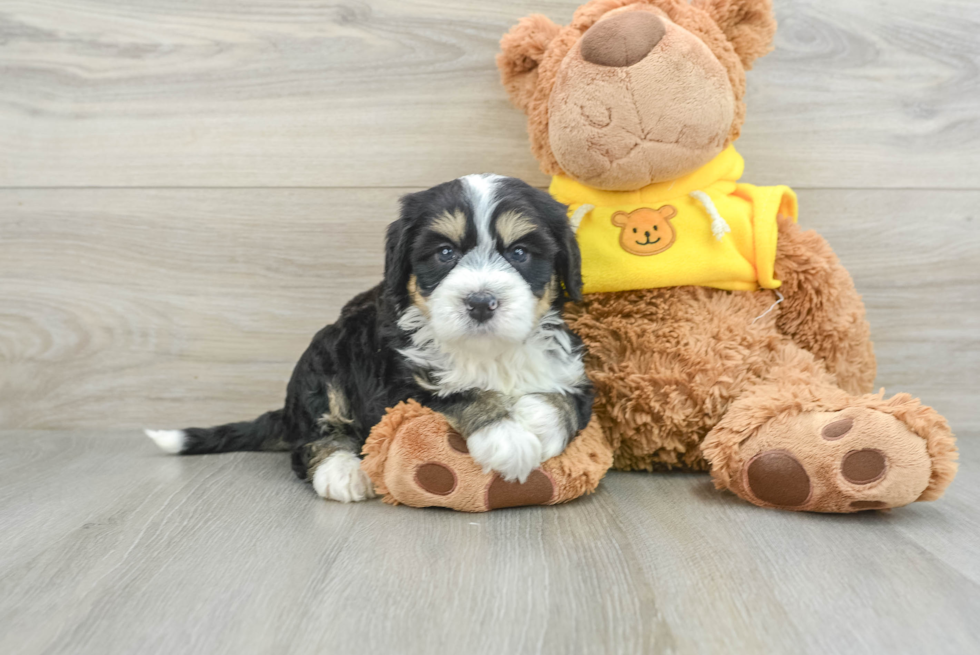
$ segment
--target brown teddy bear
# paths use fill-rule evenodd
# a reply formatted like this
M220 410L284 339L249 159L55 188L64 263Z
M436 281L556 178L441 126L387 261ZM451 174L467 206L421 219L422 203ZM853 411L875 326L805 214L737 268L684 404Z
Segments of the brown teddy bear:
M550 461L524 485L511 485L481 472L458 444L462 441L439 415L409 403L393 409L368 440L364 466L387 501L478 511L506 506L562 502L593 490L610 463L622 470L709 469L716 484L759 506L839 513L895 507L939 497L956 474L956 444L944 417L907 395L870 394L876 366L862 302L848 273L819 234L798 229L796 195L787 187L759 187L739 182L745 163L732 145L744 121L745 70L771 47L775 26L770 0L592 0L577 10L570 25L561 28L539 14L522 19L502 40L497 64L512 102L527 114L532 151L552 181L551 194L567 205L582 253L586 300L569 312L568 320L588 346L587 365L597 393L593 421L562 455Z
M544 171L553 176L551 193L569 207L582 251L586 299L568 318L589 349L588 367L597 390L595 413L615 452L616 469L709 469L716 484L759 506L840 513L894 507L939 497L956 473L956 443L944 418L908 395L870 394L876 367L863 305L848 273L819 234L797 227L795 194L785 187L761 188L739 182L744 162L732 146L744 121L745 69L770 50L776 26L770 0L593 0L577 9L570 25L561 28L540 14L525 18L502 39L498 66L512 102L527 114L532 150ZM669 213L671 247L647 251L645 225L662 224Z

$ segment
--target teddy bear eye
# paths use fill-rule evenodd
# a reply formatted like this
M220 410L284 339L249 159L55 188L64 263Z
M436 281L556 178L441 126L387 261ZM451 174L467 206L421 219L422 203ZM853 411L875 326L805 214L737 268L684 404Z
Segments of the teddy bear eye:
M637 233L637 227L636 229L634 226L633 231L634 234Z
M653 228L655 231L658 230L658 226L654 225Z

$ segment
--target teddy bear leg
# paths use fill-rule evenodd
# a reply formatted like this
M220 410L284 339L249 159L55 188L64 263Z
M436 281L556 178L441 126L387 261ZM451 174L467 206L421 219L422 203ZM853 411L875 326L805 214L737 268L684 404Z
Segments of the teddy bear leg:
M953 436L943 416L905 393L887 399L881 394L852 396L819 376L807 380L800 370L795 376L784 370L782 379L761 384L732 404L722 421L709 433L701 447L717 487L729 489L742 498L759 506L793 510L840 513L899 507L920 500L934 500L940 497L955 475L957 455Z
M836 377L837 385L853 394L871 392L876 372L876 363L864 306L851 277L823 237L813 231L804 231L790 219L780 219L775 274L782 283L779 291L786 299L780 304L776 322L779 332L790 337L798 346L811 353Z

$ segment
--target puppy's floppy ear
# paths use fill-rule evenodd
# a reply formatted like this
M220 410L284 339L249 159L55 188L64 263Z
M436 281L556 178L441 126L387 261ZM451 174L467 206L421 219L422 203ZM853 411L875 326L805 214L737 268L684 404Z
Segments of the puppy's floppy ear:
M496 59L502 82L513 104L522 111L526 110L534 93L537 82L537 69L551 41L558 35L560 28L548 18L538 13L521 19L500 41L501 50Z
M581 272L581 255L575 234L570 225L565 214L564 219L564 242L557 261L556 266L562 279L562 284L568 297L571 301L578 302L582 300L582 292L583 282ZM567 211L564 205L561 205L562 209Z
M409 194L401 198L401 211L400 218L389 225L386 234L384 279L385 291L390 297L394 298L400 308L404 306L408 296L407 286L411 273L410 246L414 233L414 227L418 220L419 204L416 194Z
M537 197L536 210L542 218L558 248L555 260L555 272L568 299L577 302L582 300L581 254L574 233L568 219L568 207L556 201L546 192L535 189Z
M776 22L772 7L772 0L694 0L693 5L709 14L722 30L733 46L745 69L749 69L756 59L768 53L772 48L772 43L776 28Z

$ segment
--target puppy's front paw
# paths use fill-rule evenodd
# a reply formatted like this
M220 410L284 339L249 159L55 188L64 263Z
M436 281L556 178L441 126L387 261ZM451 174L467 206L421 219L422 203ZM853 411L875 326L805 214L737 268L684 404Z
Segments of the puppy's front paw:
M483 467L485 474L492 470L498 472L504 480L525 482L532 471L543 461L541 440L512 419L503 419L473 433L466 441L470 454L477 463Z
M520 397L515 404L512 410L512 417L527 430L538 437L542 446L542 461L550 459L562 453L567 445L569 433L566 419L555 405L538 395L531 394Z
M360 501L375 497L373 485L366 473L360 468L361 460L355 455L347 451L337 451L329 456L318 465L313 475L312 482L315 490L321 497L347 503Z

